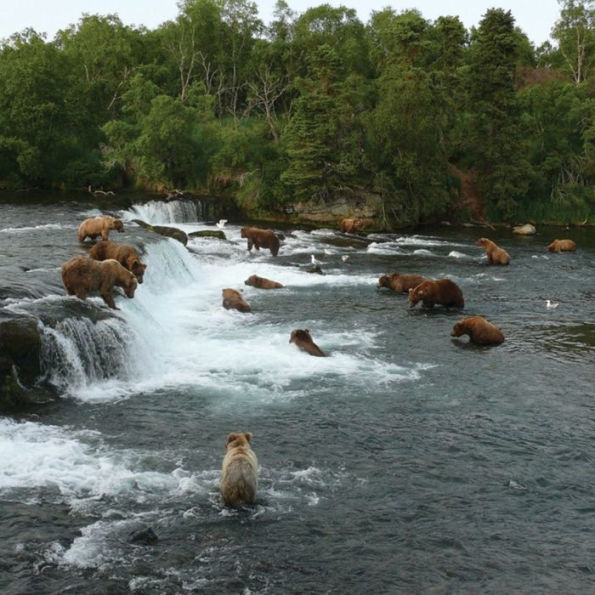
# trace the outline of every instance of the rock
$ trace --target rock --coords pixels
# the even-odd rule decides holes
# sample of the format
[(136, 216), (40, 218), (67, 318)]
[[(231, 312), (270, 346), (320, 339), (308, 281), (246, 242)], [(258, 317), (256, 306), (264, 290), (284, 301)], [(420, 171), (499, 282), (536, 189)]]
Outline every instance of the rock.
[(138, 529), (131, 532), (128, 539), (129, 543), (144, 545), (155, 545), (158, 541), (158, 537), (155, 533), (151, 527), (145, 527), (147, 528)]
[(197, 231), (191, 232), (187, 235), (192, 238), (199, 237), (197, 238), (206, 237), (210, 237), (225, 240), (227, 239), (224, 232), (220, 230), (201, 230)]
[(132, 221), (140, 226), (149, 231), (152, 231), (161, 235), (175, 239), (181, 243), (186, 246), (188, 239), (187, 234), (183, 231), (177, 228), (165, 226), (155, 225), (151, 225), (139, 219), (135, 219)]
[(523, 235), (534, 235), (536, 232), (536, 227), (529, 223), (526, 224), (517, 226), (514, 226), (512, 230), (514, 234)]
[(13, 413), (46, 403), (55, 399), (54, 395), (36, 385), (40, 378), (41, 370), (41, 339), (35, 318), (22, 316), (10, 317), (3, 315), (0, 319), (0, 413)]

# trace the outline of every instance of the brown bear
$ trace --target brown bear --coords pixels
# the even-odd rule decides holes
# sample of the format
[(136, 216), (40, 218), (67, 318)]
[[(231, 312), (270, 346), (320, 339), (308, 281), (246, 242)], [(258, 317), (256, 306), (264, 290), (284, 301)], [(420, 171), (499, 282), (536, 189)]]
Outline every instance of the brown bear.
[(340, 223), (340, 231), (343, 233), (353, 233), (361, 229), (365, 226), (365, 222), (359, 219), (355, 218), (343, 218)]
[(277, 256), (280, 245), (279, 239), (272, 230), (256, 228), (257, 227), (243, 227), (241, 230), (241, 238), (247, 238), (247, 248), (249, 252), (254, 247), (257, 251), (261, 248), (268, 248), (273, 256)]
[(477, 240), (476, 244), (485, 248), (488, 260), (488, 264), (501, 265), (508, 265), (510, 261), (510, 255), (503, 249), (498, 247), (494, 242), (487, 238), (481, 238)]
[(78, 232), (78, 238), (82, 243), (88, 236), (93, 240), (99, 236), (101, 236), (103, 240), (108, 240), (110, 230), (116, 230), (119, 232), (123, 232), (124, 228), (122, 220), (109, 216), (96, 216), (98, 217), (87, 218), (79, 225)]
[(241, 312), (251, 312), (251, 308), (249, 304), (244, 299), (239, 291), (230, 288), (222, 289), (222, 297), (223, 299), (222, 304), (224, 308), (229, 309), (235, 309)]
[(134, 274), (126, 269), (116, 259), (109, 259), (102, 261), (97, 261), (86, 256), (79, 255), (71, 258), (62, 265), (61, 270), (63, 283), (69, 295), (75, 295), (81, 299), (86, 299), (88, 293), (93, 292), (99, 293), (105, 302), (110, 308), (117, 309), (112, 294), (112, 290), (114, 286), (122, 287), (128, 298), (133, 298), (137, 285), (137, 280)]
[(572, 240), (568, 239), (554, 239), (548, 246), (548, 251), (553, 252), (572, 251), (576, 251), (577, 247), (576, 243)]
[(291, 331), (289, 343), (295, 343), (299, 349), (305, 351), (311, 355), (321, 357), (325, 357), (324, 353), (312, 340), (309, 329), (296, 329)]
[(139, 283), (143, 283), (144, 273), (147, 265), (142, 263), (134, 247), (123, 244), (119, 244), (115, 242), (104, 240), (93, 245), (89, 253), (92, 258), (100, 261), (112, 258), (116, 260), (135, 275)]
[(268, 289), (275, 289), (284, 287), (281, 283), (265, 278), (261, 277), (257, 275), (252, 275), (244, 281), (245, 285), (252, 286), (257, 288)]
[(464, 307), (464, 300), (462, 292), (458, 285), (449, 279), (439, 279), (437, 280), (427, 280), (409, 290), (409, 301), (410, 307), (414, 307), (421, 299), (424, 307), (432, 307), (436, 304), (442, 305), (448, 307), (456, 307), (460, 308)]
[(397, 292), (401, 292), (408, 293), (408, 290), (415, 287), (428, 279), (416, 274), (406, 274), (392, 273), (383, 275), (378, 279), (377, 288), (385, 287)]
[(469, 335), (471, 342), (478, 345), (498, 345), (502, 343), (505, 338), (503, 333), (498, 327), (491, 323), (481, 316), (472, 316), (461, 320), (455, 324), (450, 335), (457, 338), (465, 334)]
[(256, 501), (256, 494), (258, 486), (258, 460), (250, 445), (253, 435), (250, 431), (242, 433), (230, 433), (227, 438), (226, 447), (226, 453), (223, 460), (220, 489), (225, 505), (237, 507), (243, 504), (254, 505)]

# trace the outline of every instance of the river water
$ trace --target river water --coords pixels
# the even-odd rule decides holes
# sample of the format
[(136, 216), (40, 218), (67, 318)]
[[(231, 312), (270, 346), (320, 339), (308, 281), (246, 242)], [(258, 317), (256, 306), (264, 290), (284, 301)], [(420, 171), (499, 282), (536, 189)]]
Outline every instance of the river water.
[[(44, 373), (63, 398), (33, 414), (0, 418), (0, 591), (5, 594), (70, 593), (586, 593), (595, 591), (595, 495), (593, 490), (595, 429), (595, 361), (594, 274), (595, 235), (592, 230), (543, 228), (534, 237), (518, 237), (505, 230), (441, 228), (357, 238), (329, 229), (286, 229), (278, 258), (266, 251), (248, 253), (238, 220), (225, 225), (226, 240), (195, 238), (186, 247), (131, 223), (136, 218), (189, 231), (216, 228), (195, 208), (180, 202), (140, 201), (115, 212), (125, 220), (125, 232), (109, 239), (138, 246), (148, 267), (134, 298), (116, 297), (116, 316), (94, 321), (77, 314), (51, 325), (52, 313), (77, 306), (77, 298), (67, 296), (60, 279), (60, 264), (89, 247), (78, 243), (75, 232), (81, 219), (103, 211), (82, 199), (72, 203), (0, 204), (0, 308), (37, 316), (44, 340)], [(258, 502), (254, 508), (239, 511), (224, 508), (218, 489), (227, 433), (250, 430), (260, 465)], [(375, 288), (379, 275), (394, 271), (451, 278), (464, 290), (465, 310), (408, 308), (406, 296)], [(481, 314), (502, 328), (507, 340), (499, 347), (479, 348), (449, 334), (460, 317)], [(512, 255), (509, 267), (490, 267), (475, 240), (486, 234)], [(294, 328), (307, 328), (328, 358), (311, 357), (288, 342)], [(221, 288), (241, 288), (253, 311), (247, 315), (221, 308)], [(571, 237), (580, 245), (576, 254), (549, 254), (545, 246), (556, 237)], [(284, 283), (285, 289), (265, 291), (243, 285), (252, 273)], [(131, 533), (150, 527), (159, 538), (155, 544), (131, 543)], [(307, 272), (312, 254), (320, 261), (323, 275)], [(107, 311), (100, 297), (88, 298), (88, 308)], [(545, 308), (546, 298), (559, 303), (556, 309)]]

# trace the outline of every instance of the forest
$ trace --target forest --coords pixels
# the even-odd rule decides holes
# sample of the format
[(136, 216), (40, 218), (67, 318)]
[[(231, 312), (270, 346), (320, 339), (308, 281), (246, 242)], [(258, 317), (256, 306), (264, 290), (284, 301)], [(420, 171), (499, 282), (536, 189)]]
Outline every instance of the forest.
[(83, 15), (77, 23), (58, 32), (52, 40), (29, 28), (0, 42), (0, 189), (29, 199), (27, 190), (178, 193), (231, 198), (247, 216), (282, 220), (302, 201), (324, 205), (342, 199), (354, 205), (372, 195), (380, 206), (378, 226), (385, 229), (447, 219), (454, 222), (473, 220), (500, 222), (592, 223), (595, 210), (595, 8), (590, 0), (560, 0), (560, 16), (552, 25), (551, 42), (535, 47), (507, 10), (488, 9), (477, 26), (468, 31), (457, 16), (444, 16), (429, 22), (418, 10), (380, 10), (363, 24), (352, 9), (321, 4), (298, 14), (283, 0), (278, 0), (271, 24), (260, 22), (256, 4), (248, 0), (182, 0), (177, 17), (154, 30), (125, 26), (117, 15)]

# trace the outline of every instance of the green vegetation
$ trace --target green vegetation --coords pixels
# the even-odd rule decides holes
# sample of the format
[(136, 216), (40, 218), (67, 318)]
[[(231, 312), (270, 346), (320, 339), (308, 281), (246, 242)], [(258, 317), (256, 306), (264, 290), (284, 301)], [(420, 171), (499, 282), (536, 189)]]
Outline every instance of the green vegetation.
[(295, 202), (313, 201), (320, 205), (342, 197), (356, 204), (365, 196), (376, 196), (382, 214), (378, 226), (392, 227), (442, 219), (487, 218), (492, 221), (532, 220), (564, 223), (592, 220), (595, 208), (595, 10), (590, 0), (560, 0), (560, 17), (551, 27), (554, 41), (535, 48), (515, 24), (511, 11), (488, 9), (476, 30), (467, 31), (456, 16), (444, 16), (431, 23), (415, 10), (374, 12), (367, 24), (360, 23), (354, 10), (322, 4), (297, 15), (284, 0), (277, 1), (274, 20), (266, 27), (258, 20), (256, 5), (248, 0), (183, 0), (177, 19), (154, 30), (124, 26), (116, 15), (87, 15), (50, 41), (31, 29), (15, 34), (0, 45), (0, 188), (11, 190), (35, 188), (170, 191), (179, 190), (234, 198), (249, 217), (282, 217)]

